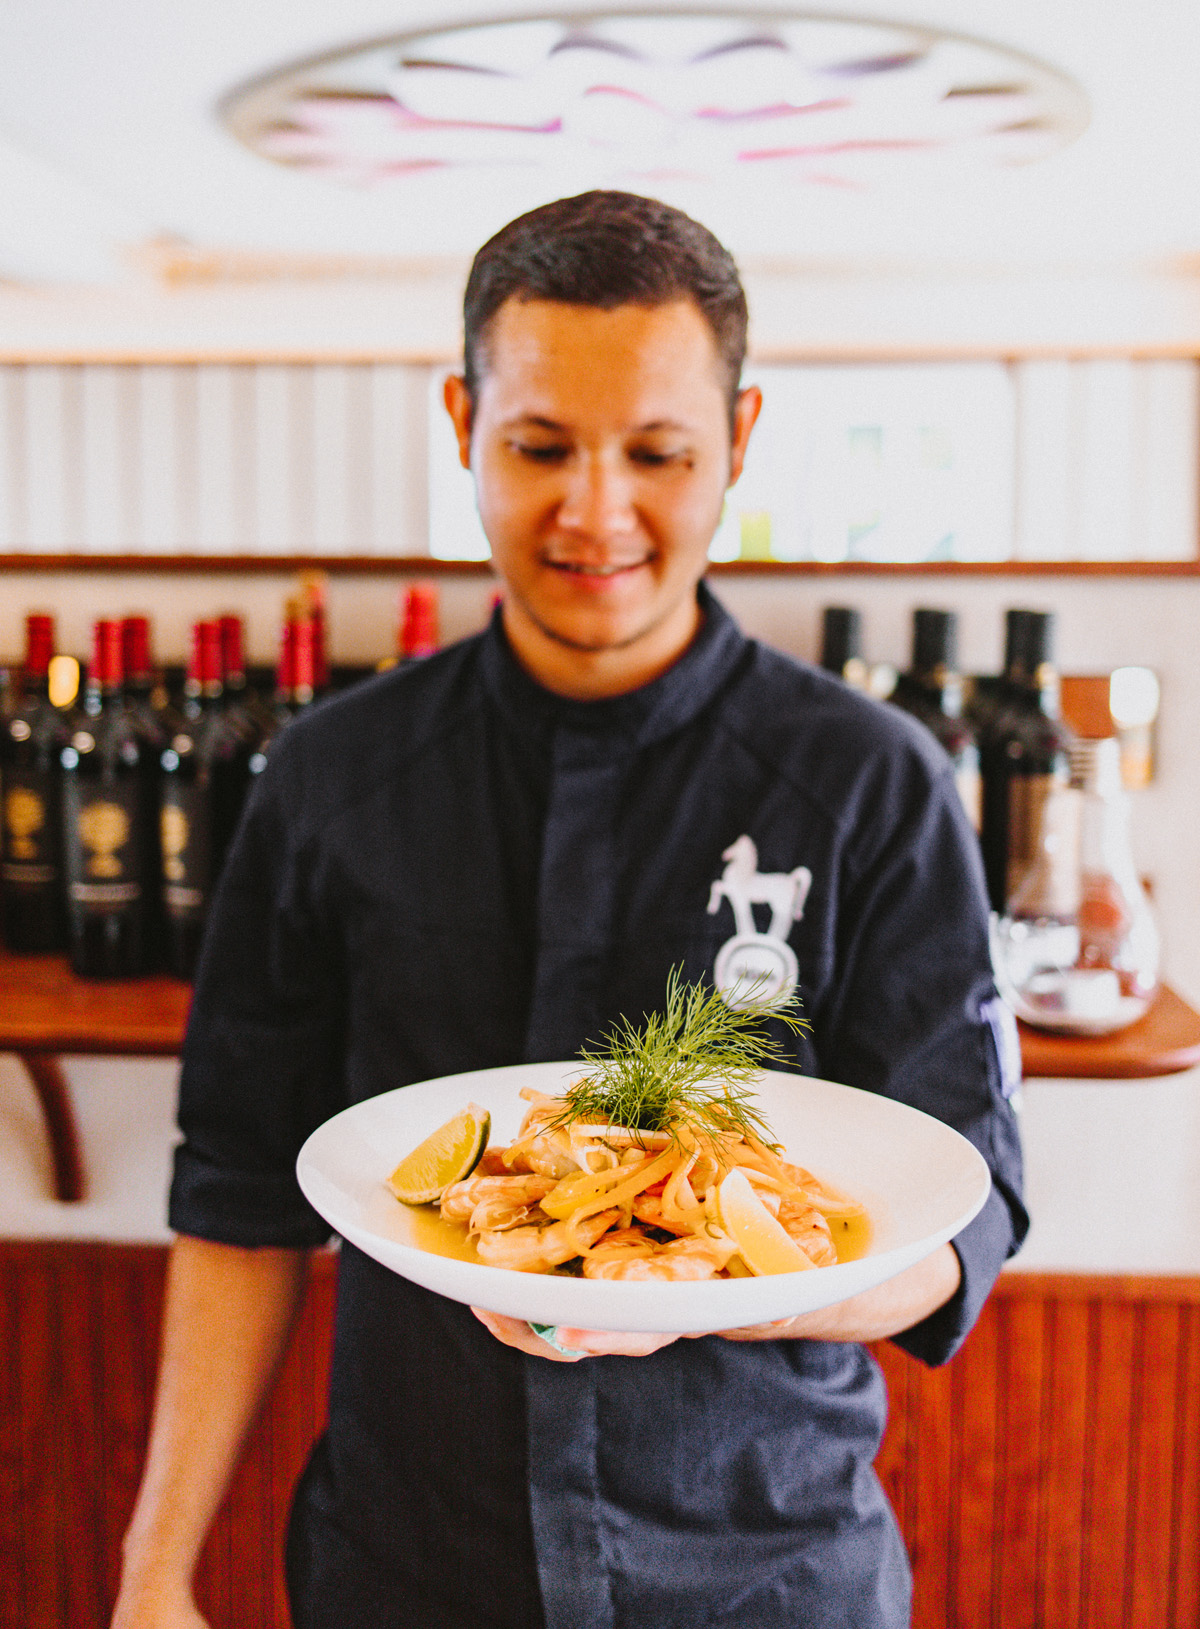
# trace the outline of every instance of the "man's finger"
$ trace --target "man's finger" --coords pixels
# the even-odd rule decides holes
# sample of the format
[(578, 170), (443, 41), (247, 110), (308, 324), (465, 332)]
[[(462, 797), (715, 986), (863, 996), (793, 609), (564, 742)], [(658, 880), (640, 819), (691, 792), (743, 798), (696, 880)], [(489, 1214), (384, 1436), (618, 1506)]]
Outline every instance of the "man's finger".
[(471, 1311), (495, 1337), (505, 1344), (532, 1355), (559, 1362), (578, 1362), (580, 1355), (571, 1355), (558, 1351), (534, 1332), (526, 1321), (472, 1307)]
[(558, 1326), (557, 1337), (561, 1345), (578, 1349), (590, 1355), (648, 1356), (680, 1338), (674, 1334), (594, 1331)]

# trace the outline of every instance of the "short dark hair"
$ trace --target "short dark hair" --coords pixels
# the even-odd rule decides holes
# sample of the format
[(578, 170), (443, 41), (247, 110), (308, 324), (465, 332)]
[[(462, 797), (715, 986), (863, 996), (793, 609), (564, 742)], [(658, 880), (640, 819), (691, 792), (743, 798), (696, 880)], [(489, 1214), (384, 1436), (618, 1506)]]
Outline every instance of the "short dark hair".
[(483, 245), (474, 258), (464, 297), (464, 369), (467, 392), (475, 400), (487, 363), (487, 328), (507, 299), (553, 301), (608, 310), (627, 304), (655, 307), (686, 298), (693, 300), (711, 327), (733, 416), (746, 351), (747, 303), (733, 257), (709, 230), (681, 211), (650, 197), (610, 190), (595, 190), (546, 204), (513, 220)]

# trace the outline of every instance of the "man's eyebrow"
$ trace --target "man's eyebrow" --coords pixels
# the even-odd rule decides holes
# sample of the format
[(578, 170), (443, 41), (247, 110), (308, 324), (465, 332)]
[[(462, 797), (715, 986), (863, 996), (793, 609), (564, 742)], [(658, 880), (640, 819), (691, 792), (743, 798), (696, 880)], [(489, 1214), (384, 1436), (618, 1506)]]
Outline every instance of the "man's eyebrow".
[(547, 417), (534, 414), (519, 414), (503, 422), (501, 428), (510, 429), (521, 427), (533, 427), (540, 428), (555, 432), (564, 432), (567, 427)]
[[(518, 414), (502, 423), (501, 428), (507, 430), (524, 427), (538, 428), (557, 433), (567, 433), (569, 427), (546, 416), (535, 414)], [(692, 427), (683, 421), (668, 419), (659, 419), (632, 427), (631, 433), (640, 434), (664, 431), (691, 433)]]

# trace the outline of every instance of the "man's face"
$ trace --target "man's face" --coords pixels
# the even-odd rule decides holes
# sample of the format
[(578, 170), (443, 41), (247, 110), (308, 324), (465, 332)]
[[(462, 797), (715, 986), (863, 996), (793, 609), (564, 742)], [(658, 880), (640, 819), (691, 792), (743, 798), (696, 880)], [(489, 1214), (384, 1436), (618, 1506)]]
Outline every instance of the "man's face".
[(755, 389), (741, 394), (731, 443), (727, 401), (711, 328), (690, 299), (652, 308), (627, 305), (608, 311), (553, 302), (508, 300), (489, 328), (486, 368), (473, 405), (459, 380), (448, 381), (446, 401), (458, 431), (461, 457), (474, 473), (481, 519), (506, 588), (505, 625), (518, 655), (540, 681), (567, 694), (615, 694), (644, 682), (677, 658), (695, 633), (698, 620), (695, 592), (728, 485), (738, 475), (759, 402)]

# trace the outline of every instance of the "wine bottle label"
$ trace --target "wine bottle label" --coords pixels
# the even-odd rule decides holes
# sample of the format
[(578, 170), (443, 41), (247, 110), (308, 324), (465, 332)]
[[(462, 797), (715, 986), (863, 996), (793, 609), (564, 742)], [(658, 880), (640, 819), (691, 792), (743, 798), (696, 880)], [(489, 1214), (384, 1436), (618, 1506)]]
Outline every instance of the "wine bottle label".
[(135, 783), (106, 786), (102, 791), (67, 776), (64, 794), (68, 899), (88, 912), (106, 913), (119, 910), (141, 897), (136, 838), (138, 819), (138, 789)]
[(1025, 897), (1036, 893), (1036, 899), (1025, 898), (1026, 912), (1035, 903), (1037, 914), (1052, 917), (1071, 917), (1077, 908), (1079, 891), (1080, 794), (1068, 785), (1065, 771), (1054, 774), (1012, 777), (1009, 787), (1009, 833), (1007, 895), (1010, 902), (1021, 888)]
[(209, 806), (206, 790), (193, 784), (168, 784), (163, 791), (160, 834), (163, 863), (163, 900), (168, 914), (177, 919), (189, 919), (201, 912), (206, 902), (211, 882), (211, 851)]
[(3, 801), (3, 881), (28, 888), (52, 884), (58, 876), (51, 811), (54, 806), (51, 783), (48, 776), (35, 770), (6, 771)]

